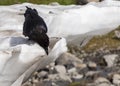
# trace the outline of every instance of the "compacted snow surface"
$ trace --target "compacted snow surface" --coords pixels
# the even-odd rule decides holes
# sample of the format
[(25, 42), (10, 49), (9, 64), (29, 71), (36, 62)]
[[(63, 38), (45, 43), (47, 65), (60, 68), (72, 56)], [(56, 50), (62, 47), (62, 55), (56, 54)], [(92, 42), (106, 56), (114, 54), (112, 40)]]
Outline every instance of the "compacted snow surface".
[[(48, 59), (49, 58), (53, 59), (51, 61), (56, 59), (60, 54), (67, 51), (66, 42), (67, 41), (63, 38), (58, 41), (53, 48), (54, 49), (50, 49), (50, 54), (47, 56), (45, 53), (44, 49), (37, 44), (29, 41), (22, 35), (22, 31), (23, 27), (24, 17), (23, 15), (26, 9), (25, 5), (26, 6), (37, 9), (37, 10), (39, 14), (45, 21), (48, 27), (48, 36), (51, 37), (66, 37), (72, 35), (87, 34), (88, 32), (92, 34), (99, 34), (98, 30), (99, 31), (103, 33), (107, 31), (109, 31), (115, 28), (120, 25), (120, 1), (115, 1), (107, 0), (102, 2), (96, 3), (92, 2), (87, 4), (87, 5), (82, 6), (78, 5), (79, 6), (73, 5), (64, 6), (62, 5), (55, 6), (45, 5), (39, 5), (28, 3), (19, 4), (7, 6), (0, 6), (0, 86), (20, 86), (23, 79), (28, 79), (25, 77), (27, 77), (34, 71), (33, 69), (36, 69), (38, 60), (44, 57)], [(29, 68), (34, 68), (30, 70), (28, 75), (26, 76), (26, 71), (28, 74), (28, 69), (31, 69)], [(45, 65), (46, 60), (44, 61), (43, 59), (43, 64)]]

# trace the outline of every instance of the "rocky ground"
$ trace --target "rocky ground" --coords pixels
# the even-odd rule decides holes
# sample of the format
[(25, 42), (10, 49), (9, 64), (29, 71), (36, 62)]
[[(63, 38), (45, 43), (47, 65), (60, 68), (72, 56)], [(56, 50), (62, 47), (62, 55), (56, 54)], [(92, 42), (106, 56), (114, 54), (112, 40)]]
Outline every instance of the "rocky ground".
[[(69, 51), (68, 52), (63, 54), (53, 63), (52, 63), (44, 68), (37, 71), (29, 78), (29, 80), (22, 84), (24, 85), (21, 86), (120, 86), (120, 47), (118, 44), (117, 47), (108, 47), (110, 48), (104, 46), (100, 47), (96, 49), (96, 48), (90, 52), (86, 51), (86, 48), (82, 48), (78, 47), (77, 49), (73, 47), (69, 47)], [(117, 38), (116, 40), (119, 42), (120, 42), (119, 38), (119, 34), (115, 31), (114, 31)], [(111, 40), (110, 42), (112, 42)], [(104, 43), (103, 41), (102, 43)]]
[(108, 50), (100, 51), (102, 50), (89, 54), (88, 54), (83, 51), (82, 52), (83, 58), (79, 59), (75, 56), (69, 53), (65, 53), (58, 58), (55, 63), (51, 63), (50, 65), (45, 68), (38, 71), (34, 73), (32, 77), (25, 83), (24, 84), (23, 86), (120, 86), (120, 49), (115, 49), (117, 50)]

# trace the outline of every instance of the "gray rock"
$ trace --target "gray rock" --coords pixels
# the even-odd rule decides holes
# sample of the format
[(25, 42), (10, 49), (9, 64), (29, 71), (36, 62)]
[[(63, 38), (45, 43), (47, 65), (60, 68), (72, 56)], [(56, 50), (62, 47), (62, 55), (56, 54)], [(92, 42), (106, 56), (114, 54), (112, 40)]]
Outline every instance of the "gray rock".
[(75, 55), (68, 53), (64, 53), (61, 55), (60, 56), (56, 61), (56, 64), (62, 65), (66, 65), (67, 67), (65, 68), (69, 69), (73, 67), (78, 64), (82, 63), (82, 60), (78, 59)]
[(53, 62), (46, 66), (47, 70), (48, 69), (49, 74), (53, 74), (57, 72), (53, 69), (55, 69), (55, 62)]
[(72, 76), (72, 81), (75, 82), (79, 82), (83, 77), (83, 75), (81, 74), (77, 74), (76, 76)]
[(40, 78), (43, 78), (48, 77), (48, 72), (44, 71), (40, 71), (42, 72), (38, 73), (38, 75), (36, 75)]
[(52, 81), (57, 80), (59, 79), (59, 75), (57, 74), (49, 74), (48, 77), (48, 79)]
[(37, 79), (33, 78), (33, 83), (38, 83), (40, 81)]
[(49, 75), (49, 80), (53, 81), (52, 82), (52, 85), (50, 86), (69, 86), (69, 85), (72, 81), (70, 77), (65, 74), (59, 74), (61, 73), (57, 74), (53, 74)]
[(90, 81), (90, 82), (94, 82), (94, 80), (95, 80), (99, 77), (101, 76), (100, 71), (89, 71), (86, 73), (85, 74), (86, 79)]
[(111, 84), (110, 86), (116, 86), (112, 84)]
[(73, 73), (77, 72), (77, 69), (75, 67), (70, 69), (69, 68), (68, 73), (71, 73), (69, 74)]
[(55, 67), (55, 62), (51, 62), (53, 63), (50, 63), (49, 67)]
[(87, 65), (83, 63), (79, 63), (81, 64), (76, 64), (75, 67), (79, 69), (82, 69), (87, 67)]
[[(39, 81), (38, 84), (37, 82), (35, 86), (44, 86), (43, 83), (44, 82)], [(29, 86), (29, 85), (28, 84), (28, 86)]]
[(56, 72), (54, 68), (55, 67), (50, 67), (49, 70), (49, 74), (55, 74)]
[(100, 77), (96, 79), (95, 82), (97, 86), (100, 84), (105, 83), (110, 84), (109, 80), (107, 80), (107, 79), (103, 77)]
[(48, 79), (52, 81), (63, 81), (72, 82), (70, 78), (70, 77), (65, 74), (58, 73), (60, 74), (52, 74), (48, 75)]
[(43, 81), (43, 85), (40, 86), (52, 86), (52, 81), (48, 79), (47, 79)]
[(58, 86), (56, 83), (52, 82), (52, 86)]
[(116, 54), (112, 54), (110, 55), (106, 55), (102, 58), (104, 58), (106, 62), (108, 67), (112, 67), (114, 65), (115, 61), (115, 59), (119, 56)]
[(88, 62), (88, 68), (91, 69), (96, 69), (97, 68), (97, 64), (93, 62)]
[(85, 63), (81, 64), (77, 64), (76, 67), (78, 73), (81, 74), (87, 74), (85, 73), (89, 71), (89, 70), (87, 66), (87, 64), (83, 64)]
[(56, 68), (55, 69), (56, 73), (58, 73), (65, 74), (66, 72), (66, 68), (62, 65), (58, 65), (54, 67)]
[(98, 86), (112, 86), (110, 84), (106, 83), (102, 83), (100, 84), (96, 85)]
[(96, 75), (100, 73), (100, 71), (89, 71), (84, 75), (87, 77)]
[(120, 74), (114, 74), (113, 77), (113, 84), (117, 85), (115, 86), (120, 86)]
[(59, 79), (63, 81), (72, 82), (71, 78), (68, 76), (64, 74), (59, 74)]

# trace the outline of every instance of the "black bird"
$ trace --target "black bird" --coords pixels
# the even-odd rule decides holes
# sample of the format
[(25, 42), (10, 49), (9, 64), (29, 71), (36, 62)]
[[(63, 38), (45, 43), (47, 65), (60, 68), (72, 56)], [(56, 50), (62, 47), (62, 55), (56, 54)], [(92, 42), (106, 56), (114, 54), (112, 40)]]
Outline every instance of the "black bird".
[(49, 38), (46, 33), (47, 33), (47, 26), (43, 19), (41, 19), (43, 18), (39, 16), (37, 10), (36, 9), (32, 9), (26, 6), (27, 9), (24, 14), (25, 19), (23, 27), (23, 35), (29, 37), (29, 40), (32, 40), (36, 42), (45, 49), (46, 53), (48, 54), (49, 39)]

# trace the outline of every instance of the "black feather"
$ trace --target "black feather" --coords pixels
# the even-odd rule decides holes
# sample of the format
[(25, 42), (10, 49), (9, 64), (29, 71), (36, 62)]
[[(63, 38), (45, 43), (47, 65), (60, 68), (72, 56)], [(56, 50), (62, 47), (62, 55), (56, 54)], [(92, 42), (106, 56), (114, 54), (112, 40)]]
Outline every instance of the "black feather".
[(49, 38), (46, 33), (47, 33), (47, 26), (42, 17), (39, 16), (37, 10), (36, 9), (32, 9), (26, 6), (27, 9), (26, 10), (24, 14), (25, 20), (23, 27), (23, 35), (29, 37), (29, 39), (35, 41), (36, 42), (45, 49), (46, 53), (48, 54), (49, 39)]

